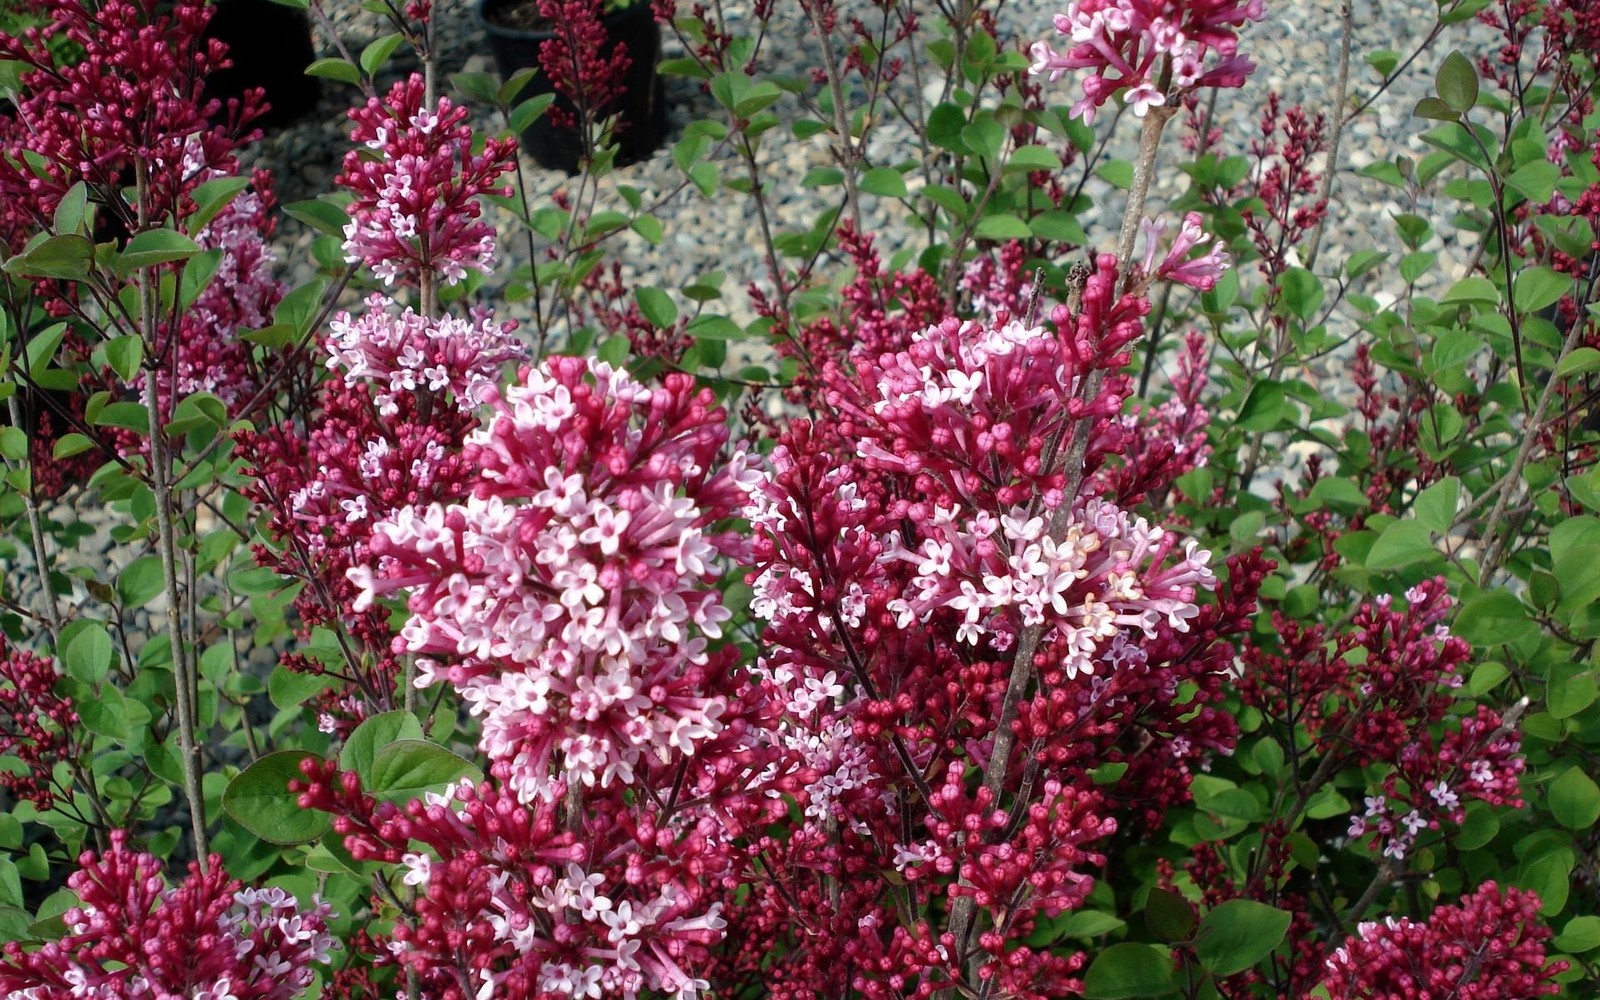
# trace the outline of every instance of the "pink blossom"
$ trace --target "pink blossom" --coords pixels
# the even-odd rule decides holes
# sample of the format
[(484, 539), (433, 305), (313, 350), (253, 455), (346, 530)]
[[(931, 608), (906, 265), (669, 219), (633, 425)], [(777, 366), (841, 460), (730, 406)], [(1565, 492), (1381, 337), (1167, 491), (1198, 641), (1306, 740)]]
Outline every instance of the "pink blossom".
[(690, 753), (721, 730), (724, 699), (700, 686), (712, 661), (706, 641), (719, 638), (730, 615), (714, 585), (736, 545), (710, 526), (732, 513), (734, 469), (712, 470), (726, 433), (720, 410), (684, 376), (653, 390), (602, 363), (563, 357), (523, 371), (520, 383), (486, 395), (494, 413), (488, 426), (467, 441), (466, 459), (480, 469), (481, 486), (462, 503), (403, 508), (373, 526), (374, 564), (351, 569), (359, 612), (378, 595), (408, 589), (411, 614), (396, 647), (423, 656), (419, 685), (450, 680), (482, 724), (482, 747), (492, 760), (508, 763), (512, 787), (526, 799), (555, 797), (562, 783), (604, 787), (631, 781), (642, 759)]
[(329, 906), (318, 902), (303, 910), (295, 898), (279, 888), (251, 889), (229, 879), (219, 857), (213, 856), (207, 873), (194, 864), (184, 882), (168, 888), (160, 860), (128, 849), (125, 831), (113, 831), (111, 849), (101, 856), (86, 852), (68, 883), (80, 902), (63, 913), (67, 934), (30, 952), (17, 943), (7, 944), (0, 965), (0, 991), (37, 1000), (64, 1000), (81, 996), (144, 997), (160, 1000), (199, 997), (240, 1000), (292, 1000), (314, 981), (314, 965), (326, 964), (339, 944), (328, 930)]
[[(1199, 213), (1189, 212), (1185, 216), (1179, 232), (1158, 264), (1161, 242), (1167, 227), (1165, 220), (1147, 219), (1140, 224), (1145, 240), (1145, 255), (1141, 268), (1146, 278), (1167, 280), (1203, 291), (1210, 291), (1232, 263), (1225, 248), (1203, 229), (1203, 218)], [(1191, 257), (1192, 250), (1210, 243), (1210, 248), (1200, 255)]]
[(330, 322), (327, 368), (341, 370), (346, 386), (368, 379), (375, 387), (374, 399), (382, 415), (391, 417), (398, 411), (397, 398), (402, 393), (437, 395), (448, 393), (458, 408), (473, 409), (492, 388), (506, 362), (524, 357), (526, 349), (512, 334), (516, 323), (497, 324), (486, 309), (475, 309), (470, 320), (453, 318), (429, 319), (406, 307), (395, 316), (396, 301), (374, 293), (367, 301), (367, 311), (357, 319), (343, 312)]
[(494, 228), (482, 220), (477, 197), (485, 193), (507, 194), (495, 184), (516, 155), (514, 140), (485, 138), (482, 153), (472, 153), (473, 138), (466, 110), (440, 97), (434, 110), (424, 107), (425, 85), (419, 74), (396, 83), (385, 99), (372, 98), (365, 107), (349, 112), (355, 126), (351, 138), (361, 146), (347, 154), (336, 182), (354, 192), (344, 246), (349, 262), (365, 262), (386, 285), (417, 280), (423, 272), (433, 272), (452, 285), (464, 279), (468, 270), (489, 271), (494, 251)]
[(1142, 118), (1150, 107), (1167, 105), (1183, 92), (1198, 87), (1240, 87), (1255, 65), (1237, 53), (1237, 30), (1248, 21), (1260, 21), (1265, 14), (1263, 0), (1078, 0), (1068, 4), (1067, 13), (1054, 15), (1055, 30), (1072, 43), (1063, 55), (1042, 40), (1033, 44), (1031, 72), (1056, 80), (1067, 71), (1089, 69), (1083, 85), (1083, 97), (1073, 105), (1072, 113), (1091, 123), (1096, 112), (1118, 89), (1127, 89), (1126, 100)]

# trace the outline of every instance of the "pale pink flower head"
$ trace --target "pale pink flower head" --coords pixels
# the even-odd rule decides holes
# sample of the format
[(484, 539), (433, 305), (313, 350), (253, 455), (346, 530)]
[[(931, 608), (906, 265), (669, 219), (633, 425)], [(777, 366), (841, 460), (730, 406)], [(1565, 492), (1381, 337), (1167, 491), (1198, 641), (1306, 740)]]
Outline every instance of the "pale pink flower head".
[(486, 309), (474, 310), (470, 319), (451, 318), (430, 319), (406, 307), (396, 313), (397, 302), (376, 293), (367, 299), (367, 311), (357, 319), (343, 312), (330, 322), (327, 368), (343, 371), (345, 385), (355, 385), (366, 379), (373, 382), (379, 412), (389, 417), (397, 412), (400, 393), (450, 394), (456, 406), (464, 410), (474, 408), (494, 385), (505, 363), (524, 357), (527, 350), (513, 334), (516, 323), (497, 324)]
[(461, 503), (400, 508), (374, 525), (371, 546), (377, 564), (354, 567), (348, 578), (359, 589), (358, 612), (379, 595), (408, 589), (411, 617), (397, 641), (397, 649), (426, 655), (419, 684), (448, 680), (482, 722), (482, 747), (524, 801), (557, 797), (566, 785), (609, 787), (632, 782), (643, 762), (690, 755), (722, 730), (726, 696), (708, 683), (726, 657), (707, 648), (731, 617), (715, 584), (742, 547), (734, 536), (714, 530), (744, 501), (719, 453), (727, 437), (723, 411), (687, 376), (669, 376), (654, 389), (601, 362), (559, 357), (523, 371), (519, 382), (485, 396), (493, 411), (488, 425), (467, 441), (465, 459), (480, 470), (480, 486)]
[[(1145, 255), (1141, 267), (1146, 277), (1157, 278), (1183, 284), (1201, 291), (1210, 291), (1232, 263), (1221, 243), (1203, 229), (1203, 218), (1199, 213), (1189, 212), (1185, 216), (1179, 232), (1161, 256), (1161, 246), (1167, 227), (1165, 220), (1147, 219), (1140, 224), (1145, 240)], [(1194, 249), (1208, 246), (1200, 255), (1191, 256)]]
[(1237, 30), (1248, 21), (1259, 21), (1265, 16), (1263, 0), (1079, 0), (1054, 17), (1055, 30), (1072, 44), (1063, 54), (1041, 40), (1031, 47), (1033, 74), (1048, 74), (1052, 82), (1070, 70), (1088, 70), (1081, 99), (1073, 105), (1072, 113), (1091, 123), (1096, 112), (1118, 89), (1127, 89), (1126, 100), (1140, 118), (1152, 107), (1173, 104), (1180, 93), (1199, 87), (1240, 87), (1255, 65), (1237, 53)]

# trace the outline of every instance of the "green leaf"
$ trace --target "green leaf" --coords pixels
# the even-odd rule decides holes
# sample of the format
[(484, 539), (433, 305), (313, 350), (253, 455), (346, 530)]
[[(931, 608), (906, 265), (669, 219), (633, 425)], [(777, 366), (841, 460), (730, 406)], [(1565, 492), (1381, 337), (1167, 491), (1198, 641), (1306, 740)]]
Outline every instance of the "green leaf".
[(1152, 889), (1146, 903), (1145, 916), (1146, 926), (1157, 939), (1169, 943), (1186, 942), (1194, 933), (1199, 921), (1193, 905), (1178, 892), (1157, 887)]
[(1414, 106), (1412, 114), (1416, 117), (1436, 120), (1455, 121), (1459, 119), (1460, 114), (1442, 99), (1434, 97), (1426, 97), (1419, 100)]
[(105, 627), (100, 623), (91, 621), (77, 631), (68, 642), (62, 657), (64, 669), (68, 676), (87, 684), (96, 684), (107, 676), (110, 670), (113, 652), (113, 643)]
[(288, 670), (280, 665), (276, 667), (268, 680), (268, 693), (273, 705), (280, 709), (288, 709), (298, 706), (330, 685), (326, 677), (314, 674), (306, 674)]
[(1161, 997), (1175, 992), (1172, 958), (1165, 950), (1150, 944), (1123, 942), (1104, 949), (1095, 958), (1085, 974), (1082, 996), (1088, 1000), (1123, 1000), (1129, 998)]
[(1356, 481), (1340, 477), (1326, 477), (1318, 480), (1313, 486), (1308, 496), (1322, 504), (1343, 513), (1352, 513), (1367, 508), (1371, 503)]
[(308, 843), (320, 837), (331, 825), (330, 814), (300, 807), (297, 794), (288, 791), (288, 781), (302, 779), (301, 762), (317, 755), (301, 750), (286, 750), (269, 754), (254, 762), (228, 785), (222, 800), (223, 808), (244, 828), (262, 840), (281, 845)]
[(350, 221), (348, 214), (340, 207), (330, 202), (312, 199), (293, 203), (283, 206), (283, 212), (290, 217), (296, 219), (316, 231), (342, 239), (344, 235), (344, 228)]
[(22, 428), (13, 426), (0, 427), (0, 456), (11, 462), (21, 461), (27, 457), (29, 449), (29, 438)]
[(6, 261), (3, 268), (5, 272), (26, 277), (40, 277), (79, 280), (87, 277), (94, 263), (94, 247), (88, 238), (74, 233), (49, 238), (21, 254)]
[(1230, 976), (1251, 968), (1270, 954), (1284, 938), (1291, 920), (1291, 913), (1251, 900), (1236, 899), (1225, 902), (1214, 908), (1201, 920), (1195, 941), (1196, 952), (1202, 964), (1218, 977)]
[(656, 328), (669, 328), (676, 323), (678, 316), (677, 307), (668, 293), (660, 289), (651, 287), (642, 287), (635, 290), (635, 299), (643, 316)]
[(1559, 720), (1570, 718), (1585, 710), (1600, 699), (1600, 682), (1596, 675), (1596, 668), (1581, 663), (1559, 663), (1551, 667), (1546, 686), (1546, 707), (1551, 718)]
[(1469, 276), (1458, 281), (1444, 294), (1440, 301), (1444, 303), (1481, 303), (1496, 305), (1500, 302), (1500, 286), (1485, 278), (1476, 276)]
[(1528, 200), (1537, 204), (1543, 204), (1551, 200), (1562, 171), (1556, 164), (1541, 160), (1526, 164), (1513, 172), (1506, 180), (1507, 186), (1525, 196)]
[(1365, 565), (1368, 570), (1395, 570), (1440, 557), (1433, 544), (1427, 527), (1415, 521), (1397, 521), (1382, 532), (1367, 554)]
[(1006, 163), (1007, 170), (1044, 171), (1055, 171), (1061, 168), (1061, 159), (1055, 152), (1045, 146), (1035, 145), (1027, 145), (1016, 148)]
[(727, 317), (718, 315), (702, 315), (687, 325), (686, 332), (694, 339), (733, 340), (743, 339), (746, 335), (745, 330), (735, 322)]
[(386, 63), (403, 41), (403, 36), (398, 33), (391, 33), (375, 40), (364, 48), (359, 58), (361, 69), (370, 77), (375, 77), (381, 68)]
[(88, 199), (87, 185), (81, 180), (71, 186), (58, 202), (54, 215), (54, 229), (58, 234), (75, 233), (81, 229), (86, 215)]
[(1423, 490), (1413, 501), (1413, 511), (1418, 521), (1430, 530), (1441, 534), (1449, 531), (1454, 523), (1460, 498), (1460, 480), (1452, 476), (1445, 478)]
[(1440, 99), (1457, 113), (1464, 114), (1475, 106), (1479, 92), (1478, 76), (1471, 60), (1459, 51), (1453, 51), (1442, 63), (1436, 74), (1436, 88)]
[(423, 736), (420, 722), (411, 711), (397, 710), (372, 716), (363, 721), (351, 734), (341, 751), (339, 761), (341, 770), (357, 772), (365, 786), (372, 787), (374, 778), (373, 767), (375, 759), (380, 749), (395, 741), (404, 739), (417, 740)]
[(1520, 313), (1527, 314), (1536, 313), (1557, 302), (1572, 290), (1573, 278), (1547, 267), (1540, 266), (1522, 270), (1517, 276), (1514, 283), (1513, 304)]
[(116, 268), (119, 275), (126, 276), (134, 271), (176, 261), (184, 260), (200, 252), (202, 248), (191, 237), (171, 229), (157, 229), (140, 233), (133, 237), (116, 259)]
[(951, 103), (942, 103), (933, 109), (927, 120), (926, 133), (928, 141), (935, 146), (957, 153), (965, 153), (970, 152), (960, 134), (966, 123), (965, 114), (960, 107)]
[(1577, 348), (1568, 354), (1556, 367), (1555, 372), (1556, 377), (1567, 377), (1578, 374), (1587, 374), (1600, 370), (1600, 350), (1586, 346)]
[(249, 177), (225, 176), (203, 182), (196, 187), (191, 195), (196, 205), (196, 211), (184, 221), (185, 227), (190, 233), (198, 233), (244, 190), (250, 183)]
[(468, 100), (487, 105), (497, 104), (497, 92), (500, 85), (498, 79), (494, 74), (479, 72), (461, 72), (453, 74), (449, 77), (451, 85), (458, 94)]
[(1325, 294), (1321, 281), (1311, 272), (1303, 268), (1291, 268), (1283, 274), (1281, 286), (1284, 304), (1291, 314), (1304, 321), (1311, 319), (1324, 302)]
[(508, 117), (508, 126), (513, 133), (520, 134), (546, 112), (555, 99), (555, 93), (544, 93), (529, 98), (517, 104)]
[(1585, 915), (1575, 917), (1568, 921), (1561, 933), (1552, 940), (1556, 947), (1569, 954), (1580, 954), (1600, 947), (1600, 916)]
[(974, 231), (975, 236), (982, 239), (997, 240), (1026, 240), (1033, 234), (1027, 223), (1017, 216), (1001, 214), (986, 216), (979, 221)]
[(352, 85), (360, 85), (361, 74), (356, 66), (341, 58), (320, 58), (311, 63), (305, 70), (305, 75), (320, 78), (328, 79)]
[(1600, 786), (1579, 767), (1575, 766), (1570, 768), (1549, 786), (1547, 794), (1551, 815), (1563, 826), (1573, 830), (1586, 830), (1600, 818)]
[(1517, 641), (1537, 631), (1538, 625), (1529, 618), (1528, 610), (1519, 598), (1508, 591), (1497, 589), (1477, 592), (1463, 602), (1452, 626), (1452, 632), (1476, 646), (1490, 647)]
[(1058, 210), (1039, 214), (1029, 220), (1029, 228), (1034, 236), (1044, 240), (1067, 243), (1077, 246), (1084, 246), (1088, 241), (1087, 236), (1075, 215), (1069, 212)]
[(118, 376), (125, 381), (133, 381), (143, 357), (143, 339), (136, 335), (125, 335), (108, 340), (104, 347), (107, 362)]
[(116, 586), (118, 595), (125, 608), (134, 609), (143, 607), (163, 591), (165, 585), (159, 556), (147, 555), (132, 561), (117, 575)]
[(91, 732), (119, 741), (126, 741), (131, 738), (129, 703), (115, 686), (108, 684), (100, 687), (97, 698), (79, 702), (76, 706), (80, 720), (85, 728)]
[(860, 189), (868, 193), (882, 197), (904, 198), (909, 194), (903, 175), (898, 171), (888, 167), (873, 167), (864, 175), (859, 184)]
[(373, 778), (370, 791), (398, 800), (416, 799), (425, 791), (438, 791), (448, 784), (464, 778), (481, 780), (482, 774), (475, 765), (438, 745), (419, 739), (402, 739), (388, 744), (377, 751), (373, 764)]
[(1556, 554), (1552, 570), (1560, 589), (1560, 599), (1557, 606), (1559, 611), (1572, 612), (1585, 607), (1600, 598), (1600, 544), (1583, 544), (1566, 549)]

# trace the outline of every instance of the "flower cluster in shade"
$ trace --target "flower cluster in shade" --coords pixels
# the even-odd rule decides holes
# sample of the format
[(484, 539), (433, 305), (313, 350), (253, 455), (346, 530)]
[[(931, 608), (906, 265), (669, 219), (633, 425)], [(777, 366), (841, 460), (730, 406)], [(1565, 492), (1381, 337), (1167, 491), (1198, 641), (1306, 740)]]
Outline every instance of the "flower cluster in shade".
[(375, 98), (350, 112), (356, 148), (347, 153), (337, 183), (353, 193), (344, 245), (348, 261), (365, 263), (386, 285), (418, 281), (425, 273), (451, 284), (464, 280), (468, 271), (489, 271), (494, 253), (494, 227), (481, 219), (480, 195), (509, 193), (497, 181), (515, 160), (515, 140), (492, 137), (484, 139), (481, 152), (474, 152), (467, 110), (441, 97), (432, 109), (426, 106), (426, 85), (421, 75), (414, 74), (396, 83), (385, 98)]
[(1404, 917), (1362, 923), (1355, 934), (1329, 956), (1321, 986), (1331, 1000), (1363, 1000), (1380, 997), (1449, 997), (1461, 1000), (1529, 1000), (1562, 992), (1555, 979), (1569, 967), (1563, 960), (1546, 964), (1545, 944), (1552, 932), (1538, 922), (1540, 899), (1532, 892), (1487, 882), (1455, 904), (1440, 906), (1423, 922)]
[(612, 111), (612, 106), (622, 92), (624, 78), (635, 57), (629, 53), (627, 43), (614, 43), (603, 22), (603, 8), (583, 0), (538, 0), (538, 14), (554, 28), (549, 37), (539, 43), (538, 66), (559, 98), (546, 112), (556, 127), (575, 129), (585, 136)]
[(499, 997), (578, 998), (661, 996), (695, 1000), (710, 984), (697, 973), (725, 932), (719, 883), (729, 864), (695, 824), (657, 828), (653, 819), (607, 795), (580, 820), (564, 822), (560, 802), (525, 802), (497, 782), (459, 782), (442, 795), (431, 792), (401, 808), (366, 795), (356, 775), (310, 759), (302, 767), (305, 779), (296, 783), (303, 805), (335, 813), (335, 826), (356, 858), (401, 865), (403, 883), (416, 891), (415, 922), (398, 924), (387, 947), (388, 957), (414, 975), (427, 1000), (487, 1000)]
[[(14, 112), (0, 117), (0, 143), (9, 155), (0, 159), (0, 230), (13, 251), (32, 233), (52, 229), (55, 208), (72, 184), (83, 180), (93, 191), (120, 192), (127, 186), (135, 159), (156, 166), (148, 175), (145, 213), (158, 226), (181, 203), (180, 194), (198, 182), (189, 161), (197, 161), (201, 170), (220, 168), (233, 159), (236, 128), (210, 125), (206, 115), (212, 110), (202, 98), (205, 73), (225, 58), (222, 43), (202, 38), (212, 9), (201, 0), (159, 4), (154, 0), (112, 0), (89, 7), (72, 0), (37, 0), (29, 5), (46, 26), (0, 37), (0, 57), (21, 65)], [(127, 232), (137, 224), (140, 207), (113, 196), (102, 210)], [(230, 115), (235, 127), (255, 116), (255, 104), (249, 100)], [(79, 49), (82, 58), (57, 62), (55, 40)]]
[[(464, 499), (473, 473), (461, 454), (466, 438), (478, 425), (477, 404), (484, 389), (497, 379), (502, 366), (525, 353), (508, 324), (498, 324), (485, 312), (475, 312), (470, 319), (427, 319), (385, 297), (373, 295), (360, 315), (339, 314), (323, 343), (330, 377), (324, 382), (308, 427), (292, 421), (245, 436), (245, 447), (256, 473), (250, 495), (271, 512), (269, 534), (275, 544), (257, 547), (257, 559), (288, 577), (306, 581), (294, 603), (306, 629), (328, 625), (344, 630), (361, 653), (331, 672), (355, 680), (330, 688), (323, 697), (323, 729), (339, 732), (374, 710), (387, 710), (398, 668), (385, 608), (352, 609), (359, 592), (346, 577), (350, 569), (371, 560), (369, 545), (374, 524), (408, 506)], [(287, 665), (302, 672), (323, 673), (326, 665), (301, 651), (286, 656)]]
[(18, 799), (31, 802), (43, 811), (52, 808), (58, 791), (52, 773), (56, 762), (75, 758), (74, 735), (79, 719), (74, 700), (55, 691), (60, 675), (53, 659), (12, 647), (0, 637), (0, 754), (20, 762), (21, 767), (6, 767), (0, 774), (0, 786)]
[(1246, 702), (1279, 719), (1295, 712), (1298, 730), (1310, 737), (1313, 754), (1336, 767), (1386, 765), (1386, 769), (1348, 825), (1349, 837), (1368, 838), (1372, 849), (1398, 861), (1404, 859), (1423, 830), (1438, 829), (1441, 822), (1461, 823), (1469, 800), (1505, 806), (1520, 806), (1519, 777), (1524, 768), (1519, 735), (1496, 711), (1480, 706), (1472, 716), (1448, 716), (1472, 648), (1443, 624), (1453, 607), (1443, 579), (1428, 579), (1407, 591), (1403, 606), (1384, 594), (1359, 607), (1349, 628), (1331, 636), (1320, 626), (1308, 627), (1275, 614), (1282, 649), (1270, 652), (1251, 645), (1244, 652), (1245, 671), (1239, 686)]
[[(166, 405), (197, 392), (208, 392), (232, 407), (246, 402), (257, 388), (258, 378), (251, 346), (240, 334), (268, 326), (287, 287), (273, 274), (277, 259), (268, 242), (276, 228), (270, 175), (258, 170), (244, 187), (193, 236), (197, 244), (218, 257), (211, 278), (175, 323), (163, 324), (161, 351), (169, 339), (176, 347), (176, 365), (157, 376)], [(232, 156), (219, 166), (206, 167), (199, 143), (192, 136), (178, 169), (191, 186), (237, 177), (240, 167)], [(194, 262), (197, 272), (205, 264)]]
[(330, 908), (319, 901), (306, 908), (280, 888), (248, 888), (229, 878), (215, 855), (205, 873), (195, 864), (181, 884), (167, 886), (160, 860), (129, 848), (125, 831), (113, 831), (110, 850), (99, 856), (86, 852), (66, 882), (79, 901), (62, 914), (66, 934), (30, 951), (15, 941), (6, 945), (0, 961), (0, 993), (26, 1000), (66, 1000), (83, 997), (147, 998), (151, 1000), (292, 1000), (313, 983), (317, 965), (325, 965), (340, 945), (329, 929)]
[(716, 585), (740, 543), (713, 528), (737, 509), (739, 464), (719, 458), (727, 436), (723, 411), (688, 376), (672, 375), (652, 389), (602, 362), (559, 357), (523, 371), (517, 383), (487, 395), (492, 417), (466, 443), (465, 458), (479, 476), (471, 496), (459, 503), (402, 508), (373, 527), (374, 564), (352, 569), (360, 611), (377, 597), (405, 589), (411, 614), (396, 647), (420, 655), (418, 685), (449, 680), (482, 724), (482, 749), (509, 769), (511, 786), (526, 800), (554, 798), (563, 785), (605, 786), (631, 781), (642, 759), (667, 760), (721, 731), (722, 698), (704, 685), (716, 657), (708, 648), (731, 615)]
[(1076, 0), (1054, 18), (1055, 31), (1069, 42), (1065, 52), (1057, 51), (1046, 41), (1032, 45), (1032, 73), (1049, 75), (1052, 81), (1069, 72), (1084, 70), (1083, 96), (1072, 106), (1072, 115), (1091, 123), (1098, 109), (1118, 90), (1126, 90), (1126, 101), (1141, 118), (1151, 106), (1173, 105), (1180, 94), (1201, 87), (1239, 87), (1256, 67), (1237, 51), (1239, 30), (1246, 22), (1264, 19), (1265, 0)]

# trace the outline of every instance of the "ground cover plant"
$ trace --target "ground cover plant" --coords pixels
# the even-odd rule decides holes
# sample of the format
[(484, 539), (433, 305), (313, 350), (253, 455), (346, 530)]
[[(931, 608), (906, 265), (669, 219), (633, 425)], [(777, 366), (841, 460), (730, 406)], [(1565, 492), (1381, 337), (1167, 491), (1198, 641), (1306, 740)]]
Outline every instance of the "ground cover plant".
[[(643, 193), (614, 168), (616, 130), (594, 116), (626, 68), (604, 45), (598, 3), (547, 0), (543, 63), (587, 149), (579, 175), (537, 191), (512, 139), (552, 98), (519, 99), (531, 72), (504, 81), (437, 65), (434, 5), (375, 0), (391, 33), (311, 68), (360, 91), (335, 192), (280, 206), (268, 174), (241, 166), (261, 102), (203, 103), (204, 72), (226, 59), (197, 0), (34, 0), (28, 29), (1, 36), (0, 369), (4, 590), (0, 594), (0, 991), (19, 998), (565, 997), (1182, 998), (1523, 998), (1591, 995), (1599, 976), (1600, 492), (1594, 412), (1600, 368), (1600, 117), (1594, 106), (1600, 11), (1578, 0), (1447, 0), (1410, 50), (1362, 53), (1343, 47), (1322, 108), (1287, 106), (1256, 82), (1250, 27), (1278, 13), (1262, 0), (1077, 0), (1043, 37), (1011, 38), (987, 3), (800, 0), (817, 58), (809, 78), (764, 73), (774, 5), (654, 4), (682, 51), (661, 69), (701, 83), (719, 111), (685, 126), (669, 151), (679, 186)], [(1363, 168), (1402, 204), (1386, 243), (1333, 258), (1325, 241), (1345, 131), (1401, 73), (1434, 80), (1409, 122), (1432, 151)], [(661, 243), (665, 200), (732, 198), (759, 219), (765, 274), (739, 290), (714, 273), (668, 289), (632, 277), (623, 238)], [(323, 277), (291, 288), (271, 239), (279, 225), (312, 226)], [(1219, 89), (1255, 95), (1260, 136), (1223, 135), (1211, 116)], [(771, 171), (772, 143), (823, 143), (833, 163), (799, 178)], [(1085, 232), (1091, 177), (1118, 190), (1120, 223)], [(798, 226), (775, 210), (779, 190), (821, 189), (827, 208)], [(1471, 24), (1472, 49), (1440, 51), (1439, 29)], [(1105, 152), (1117, 130), (1137, 136), (1126, 161)], [(495, 220), (507, 221), (524, 257), (511, 263)]]

